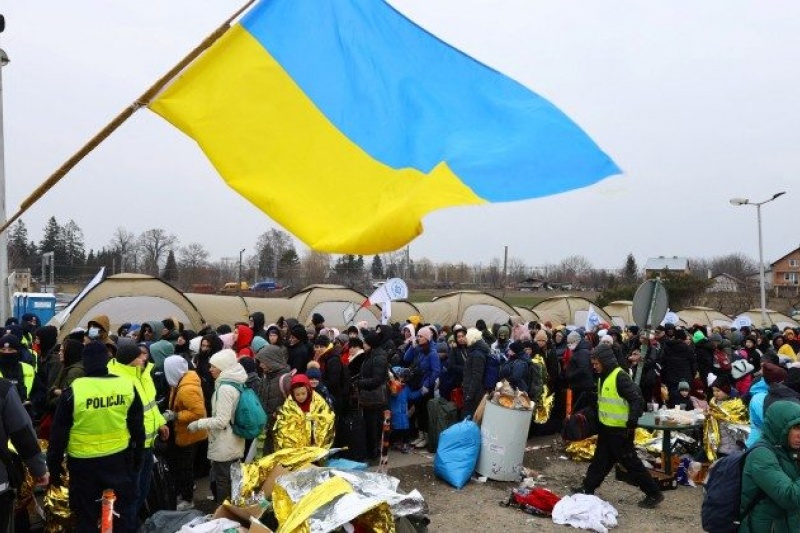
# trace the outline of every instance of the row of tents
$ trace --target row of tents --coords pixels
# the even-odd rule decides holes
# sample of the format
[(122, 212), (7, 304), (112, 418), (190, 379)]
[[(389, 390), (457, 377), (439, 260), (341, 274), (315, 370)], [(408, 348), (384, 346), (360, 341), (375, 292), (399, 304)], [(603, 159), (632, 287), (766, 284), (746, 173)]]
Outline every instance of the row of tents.
[[(126, 322), (140, 322), (172, 316), (196, 331), (207, 325), (231, 324), (237, 321), (246, 321), (253, 312), (263, 312), (268, 323), (276, 321), (279, 317), (295, 317), (303, 323), (310, 323), (311, 315), (318, 313), (325, 317), (326, 325), (341, 328), (364, 321), (373, 326), (379, 323), (382, 311), (379, 306), (361, 307), (367, 296), (350, 288), (337, 285), (311, 285), (289, 298), (263, 298), (233, 295), (213, 295), (182, 292), (160, 279), (145, 275), (124, 273), (108, 277), (80, 295), (48, 323), (59, 328), (62, 337), (77, 327), (84, 327), (92, 316), (108, 315), (113, 329)], [(396, 301), (391, 303), (391, 320), (401, 322), (413, 315), (420, 315), (426, 322), (445, 325), (460, 323), (472, 327), (480, 318), (488, 324), (507, 322), (511, 316), (520, 316), (525, 321), (549, 321), (553, 324), (584, 325), (591, 311), (595, 311), (602, 321), (623, 327), (633, 323), (631, 301), (619, 301), (602, 308), (585, 298), (568, 295), (550, 297), (531, 308), (513, 306), (493, 295), (479, 291), (459, 291), (437, 297), (429, 302)], [(750, 310), (734, 318), (706, 307), (690, 307), (676, 313), (680, 324), (729, 327), (742, 316), (748, 316), (754, 325), (762, 323), (760, 310)], [(768, 318), (780, 328), (798, 327), (798, 322), (780, 313), (768, 311)]]

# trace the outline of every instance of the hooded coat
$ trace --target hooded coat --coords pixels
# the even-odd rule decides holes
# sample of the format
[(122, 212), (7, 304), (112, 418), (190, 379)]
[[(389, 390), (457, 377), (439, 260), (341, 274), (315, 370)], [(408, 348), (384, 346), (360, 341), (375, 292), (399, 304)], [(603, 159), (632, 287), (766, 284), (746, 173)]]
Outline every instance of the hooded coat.
[(286, 360), (282, 347), (274, 345), (267, 345), (259, 350), (256, 357), (259, 362), (265, 364), (267, 368), (264, 374), (259, 394), (259, 398), (264, 409), (270, 419), (274, 419), (275, 415), (285, 401), (285, 396), (280, 386), (281, 377), (291, 372)]
[(484, 388), (483, 379), (486, 361), (490, 356), (490, 347), (482, 337), (468, 345), (467, 357), (464, 368), (464, 376), (462, 385), (464, 394), (465, 408), (466, 411), (473, 412), (481, 398), (484, 392)]
[(187, 428), (191, 422), (207, 417), (207, 413), (199, 376), (195, 371), (187, 371), (181, 378), (177, 385), (171, 389), (169, 401), (169, 409), (175, 413), (175, 418), (173, 424), (173, 429), (175, 436), (175, 444), (181, 448), (208, 439), (206, 431), (189, 432)]
[(752, 447), (761, 437), (762, 432), (765, 408), (765, 399), (769, 391), (770, 387), (763, 378), (753, 384), (750, 390), (751, 396), (750, 402), (748, 407), (750, 424), (750, 433), (745, 444), (748, 449)]
[(762, 439), (768, 446), (755, 448), (746, 458), (742, 476), (740, 512), (744, 512), (756, 498), (760, 498), (748, 516), (743, 519), (738, 531), (742, 533), (794, 533), (800, 530), (800, 515), (797, 511), (800, 506), (800, 464), (797, 459), (799, 451), (788, 448), (788, 431), (794, 426), (800, 424), (800, 405), (792, 402), (780, 401), (768, 408), (765, 415)]
[[(565, 374), (570, 388), (574, 391), (581, 391), (592, 390), (594, 387), (593, 371), (591, 365), (591, 345), (587, 339), (582, 338), (572, 352), (568, 362)], [(577, 400), (577, 396), (573, 399)]]
[(238, 357), (253, 357), (254, 355), (250, 346), (254, 336), (253, 330), (249, 328), (249, 326), (241, 324), (237, 326), (237, 338), (233, 349), (237, 352)]
[(254, 335), (266, 339), (267, 337), (267, 332), (265, 328), (265, 316), (263, 312), (258, 311), (251, 313), (250, 317), (253, 322), (253, 326), (252, 330)]
[(223, 382), (230, 381), (244, 385), (247, 378), (247, 374), (242, 366), (237, 363), (221, 372), (215, 383), (215, 387), (212, 399), (212, 413), (210, 418), (203, 418), (198, 421), (198, 429), (207, 430), (209, 442), (208, 451), (208, 459), (217, 462), (224, 462), (242, 459), (244, 454), (245, 440), (233, 433), (232, 424), (240, 393), (237, 389)]
[(691, 383), (697, 370), (697, 365), (692, 347), (688, 345), (683, 340), (667, 340), (665, 344), (662, 360), (662, 380), (671, 390), (676, 388), (681, 381), (685, 381)]

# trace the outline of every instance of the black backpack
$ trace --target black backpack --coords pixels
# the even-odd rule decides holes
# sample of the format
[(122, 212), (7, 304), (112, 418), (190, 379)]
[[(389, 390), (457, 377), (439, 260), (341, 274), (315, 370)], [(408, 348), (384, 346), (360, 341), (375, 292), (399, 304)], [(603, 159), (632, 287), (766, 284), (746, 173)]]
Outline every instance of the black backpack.
[(761, 440), (748, 450), (735, 452), (716, 461), (709, 470), (708, 478), (704, 486), (701, 513), (702, 528), (709, 533), (737, 533), (740, 524), (764, 497), (764, 493), (760, 491), (750, 503), (745, 511), (740, 513), (742, 478), (746, 457), (754, 450), (760, 447), (771, 448), (769, 444)]
[(562, 439), (566, 441), (578, 441), (586, 439), (597, 434), (599, 426), (598, 416), (593, 407), (587, 407), (572, 414), (565, 420), (562, 432)]

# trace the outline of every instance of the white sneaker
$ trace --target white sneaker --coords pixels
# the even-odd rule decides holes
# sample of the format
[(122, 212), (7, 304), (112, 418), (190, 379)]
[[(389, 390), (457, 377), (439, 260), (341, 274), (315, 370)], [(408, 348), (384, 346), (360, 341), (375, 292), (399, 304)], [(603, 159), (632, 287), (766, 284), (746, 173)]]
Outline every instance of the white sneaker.
[(418, 449), (425, 448), (427, 445), (427, 435), (423, 432), (421, 437), (413, 446)]
[(412, 446), (416, 446), (416, 444), (422, 440), (422, 433), (420, 432), (418, 437), (410, 442), (409, 445)]
[(178, 511), (183, 511), (187, 510), (192, 509), (194, 508), (194, 504), (193, 502), (185, 501), (179, 498), (178, 499), (176, 509)]

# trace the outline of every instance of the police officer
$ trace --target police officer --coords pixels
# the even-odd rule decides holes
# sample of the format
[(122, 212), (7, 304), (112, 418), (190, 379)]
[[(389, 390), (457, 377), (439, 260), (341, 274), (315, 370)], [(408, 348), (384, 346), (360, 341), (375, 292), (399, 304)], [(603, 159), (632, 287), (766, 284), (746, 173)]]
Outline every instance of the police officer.
[(13, 335), (5, 335), (0, 340), (0, 378), (4, 378), (10, 380), (16, 387), (18, 393), (24, 404), (30, 411), (30, 395), (33, 387), (35, 375), (35, 370), (33, 366), (20, 360), (23, 350), (22, 345), (17, 337)]
[(114, 509), (120, 516), (114, 519), (114, 531), (135, 531), (135, 517), (130, 517), (130, 505), (135, 493), (134, 473), (141, 467), (144, 439), (144, 421), (142, 404), (133, 382), (129, 378), (110, 375), (107, 370), (108, 352), (102, 342), (90, 341), (84, 348), (82, 354), (85, 376), (77, 379), (61, 394), (52, 425), (47, 461), (54, 483), (61, 483), (62, 462), (66, 451), (70, 485), (70, 508), (76, 519), (76, 532), (97, 532), (100, 513), (100, 499), (104, 489), (113, 489), (116, 496)]
[(149, 491), (152, 477), (154, 458), (154, 444), (156, 437), (160, 436), (165, 442), (169, 437), (169, 429), (156, 401), (156, 388), (152, 375), (155, 364), (148, 362), (149, 353), (146, 346), (138, 346), (130, 339), (119, 339), (116, 355), (108, 364), (109, 373), (115, 375), (131, 379), (143, 404), (145, 439), (143, 453), (143, 458), (139, 471), (134, 474), (137, 489), (131, 504), (130, 514), (135, 520), (144, 501)]
[(639, 502), (639, 506), (645, 508), (655, 508), (664, 498), (658, 486), (637, 456), (634, 445), (634, 434), (638, 419), (643, 412), (644, 402), (640, 389), (632, 380), (628, 374), (619, 367), (617, 359), (611, 346), (601, 342), (590, 357), (595, 374), (599, 374), (597, 405), (600, 425), (595, 453), (581, 486), (572, 491), (591, 495), (601, 484), (615, 463), (620, 463), (628, 472), (645, 494), (645, 498)]
[[(14, 508), (15, 490), (19, 489), (23, 480), (24, 473), (18, 460), (24, 461), (38, 486), (48, 485), (49, 479), (47, 469), (32, 424), (13, 383), (5, 379), (0, 379), (0, 532), (4, 533), (14, 531)], [(8, 449), (9, 441), (13, 445), (16, 455)]]

